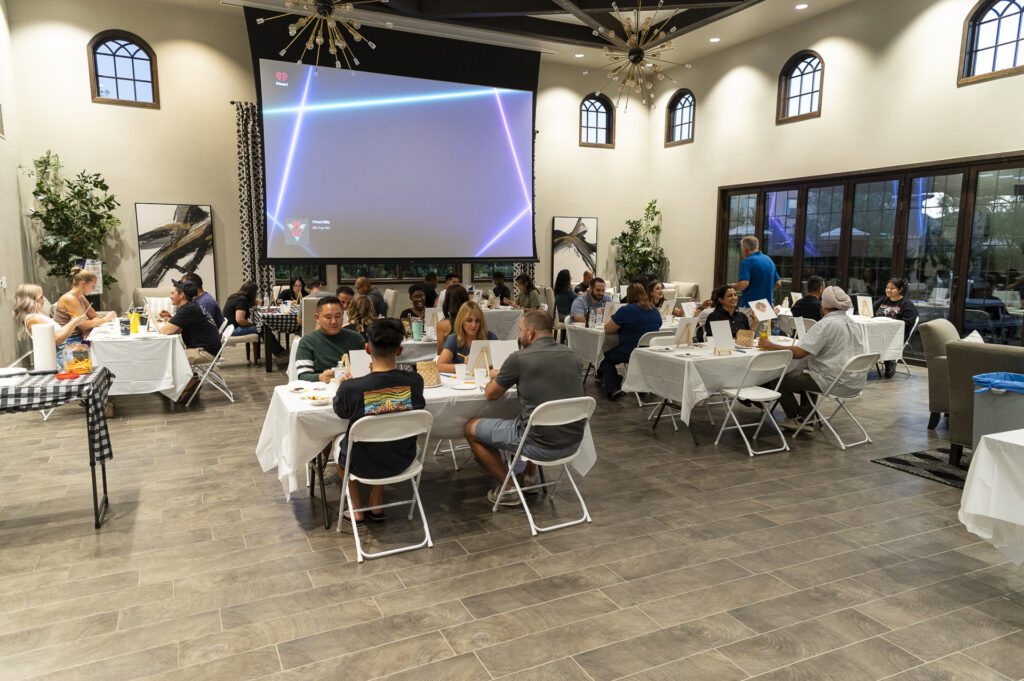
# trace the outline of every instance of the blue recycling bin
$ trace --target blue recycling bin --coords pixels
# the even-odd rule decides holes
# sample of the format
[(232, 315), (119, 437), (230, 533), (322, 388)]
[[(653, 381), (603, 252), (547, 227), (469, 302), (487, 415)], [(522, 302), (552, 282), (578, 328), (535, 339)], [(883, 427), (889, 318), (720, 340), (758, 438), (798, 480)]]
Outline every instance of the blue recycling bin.
[(988, 434), (1010, 431), (1024, 428), (1024, 375), (1006, 372), (993, 372), (973, 376), (975, 388), (973, 423), (973, 445), (976, 450), (981, 437)]

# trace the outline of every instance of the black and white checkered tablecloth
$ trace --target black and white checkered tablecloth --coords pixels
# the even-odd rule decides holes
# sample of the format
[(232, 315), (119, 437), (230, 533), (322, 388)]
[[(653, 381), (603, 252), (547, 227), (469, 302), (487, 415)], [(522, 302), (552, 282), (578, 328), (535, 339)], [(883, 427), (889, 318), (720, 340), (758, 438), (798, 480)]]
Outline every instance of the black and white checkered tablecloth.
[(113, 375), (106, 367), (99, 367), (91, 373), (72, 380), (57, 380), (54, 374), (27, 376), (15, 386), (0, 387), (0, 413), (9, 413), (50, 409), (80, 399), (85, 403), (90, 452), (97, 461), (111, 459), (113, 454), (107, 426), (105, 410), (107, 395), (113, 380)]
[(278, 333), (297, 333), (299, 330), (298, 313), (270, 313), (264, 312), (254, 309), (252, 313), (253, 315), (253, 322), (260, 327), (261, 333), (263, 324)]

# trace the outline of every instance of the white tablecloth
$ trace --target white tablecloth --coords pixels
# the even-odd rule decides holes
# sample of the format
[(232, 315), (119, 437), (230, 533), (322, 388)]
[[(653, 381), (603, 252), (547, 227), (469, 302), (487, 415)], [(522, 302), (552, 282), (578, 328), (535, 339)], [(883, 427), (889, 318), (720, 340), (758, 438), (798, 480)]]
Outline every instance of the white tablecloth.
[[(256, 451), (257, 456), (264, 473), (277, 467), (279, 479), (287, 495), (294, 491), (305, 481), (304, 466), (328, 444), (333, 437), (345, 431), (348, 422), (336, 416), (331, 406), (313, 406), (299, 394), (289, 392), (288, 386), (278, 386), (275, 390), (267, 413)], [(519, 414), (520, 404), (515, 390), (508, 391), (502, 399), (488, 402), (480, 390), (464, 391), (444, 386), (425, 390), (426, 409), (434, 416), (431, 439), (463, 440), (465, 424), (471, 419), (480, 417), (514, 418)], [(584, 474), (597, 458), (589, 428), (584, 439), (583, 450), (574, 467)], [(332, 395), (336, 387), (330, 385), (324, 394)]]
[[(727, 387), (736, 387), (743, 375), (746, 365), (757, 350), (746, 348), (728, 355), (714, 356), (710, 344), (699, 347), (687, 348), (683, 347), (664, 352), (648, 348), (637, 348), (631, 355), (622, 389), (628, 392), (649, 392), (680, 404), (680, 418), (688, 425), (692, 409), (703, 400)], [(767, 376), (752, 374), (744, 385), (758, 385), (767, 381)], [(773, 338), (779, 344), (787, 343), (787, 339)], [(797, 365), (791, 363), (791, 369)]]
[[(863, 333), (863, 341), (865, 345), (865, 352), (870, 353), (875, 352), (879, 353), (881, 361), (897, 360), (902, 357), (905, 325), (903, 321), (885, 317), (865, 317), (856, 315), (851, 318), (857, 322)], [(783, 332), (791, 335), (794, 329), (793, 317), (789, 314), (783, 313), (778, 316), (779, 328)]]
[(959, 519), (969, 531), (991, 543), (1011, 561), (1018, 564), (1024, 563), (1024, 429), (983, 436), (973, 456), (965, 483), (959, 514)]
[(175, 401), (193, 376), (180, 335), (163, 335), (151, 333), (128, 336), (121, 336), (118, 325), (106, 324), (93, 330), (88, 339), (92, 342), (92, 356), (94, 365), (108, 368), (115, 378), (109, 392), (110, 396), (159, 392)]
[[(600, 328), (592, 328), (586, 327), (582, 324), (568, 324), (566, 328), (566, 337), (568, 347), (573, 350), (583, 363), (585, 368), (589, 363), (599, 367), (605, 352), (619, 344), (619, 334), (607, 334)], [(674, 318), (662, 324), (662, 331), (674, 331), (676, 327)]]
[(522, 309), (514, 309), (513, 308), (493, 310), (485, 309), (484, 314), (488, 329), (496, 335), (499, 340), (512, 340), (518, 337), (519, 330), (518, 326), (519, 320), (523, 313)]
[(398, 358), (398, 362), (402, 364), (409, 364), (413, 365), (419, 361), (432, 361), (437, 354), (437, 348), (436, 339), (415, 341), (407, 338), (402, 345), (402, 353)]

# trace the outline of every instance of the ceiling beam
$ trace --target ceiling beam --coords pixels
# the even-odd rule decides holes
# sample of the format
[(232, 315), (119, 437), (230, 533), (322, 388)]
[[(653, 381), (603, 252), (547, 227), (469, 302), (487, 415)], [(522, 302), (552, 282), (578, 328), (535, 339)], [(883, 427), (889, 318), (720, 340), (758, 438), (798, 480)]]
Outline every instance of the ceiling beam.
[(593, 31), (597, 31), (599, 35), (612, 44), (622, 50), (629, 51), (630, 47), (619, 35), (589, 14), (580, 9), (573, 0), (552, 0), (552, 2), (590, 27)]
[(529, 17), (480, 17), (471, 19), (449, 20), (440, 23), (527, 37), (539, 40), (599, 49), (610, 44), (605, 40), (593, 35), (592, 29), (575, 24), (551, 21)]
[[(424, 18), (434, 19), (542, 15), (567, 13), (553, 0), (420, 0), (421, 12)], [(742, 2), (744, 0), (666, 0), (661, 10), (720, 8), (726, 9)], [(611, 9), (611, 0), (573, 0), (573, 4), (579, 11), (590, 14), (599, 14), (608, 13)], [(636, 5), (636, 0), (623, 0), (619, 9), (632, 11)], [(657, 8), (657, 0), (644, 0), (642, 10), (653, 11)]]
[(765, 0), (744, 0), (744, 1), (728, 9), (713, 10), (709, 9), (697, 9), (683, 12), (672, 18), (664, 27), (665, 37), (652, 42), (645, 49), (650, 50), (666, 42), (725, 18), (760, 3)]

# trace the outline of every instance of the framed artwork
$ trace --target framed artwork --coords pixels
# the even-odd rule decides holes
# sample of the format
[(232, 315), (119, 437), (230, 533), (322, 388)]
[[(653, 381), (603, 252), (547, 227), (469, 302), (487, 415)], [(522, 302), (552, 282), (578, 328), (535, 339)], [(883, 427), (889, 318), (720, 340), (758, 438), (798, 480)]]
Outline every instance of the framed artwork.
[(598, 221), (596, 217), (557, 217), (553, 217), (552, 239), (552, 282), (560, 270), (566, 269), (570, 271), (572, 283), (582, 281), (583, 271), (597, 272)]
[(141, 272), (141, 286), (145, 288), (170, 288), (172, 279), (179, 279), (184, 273), (196, 273), (202, 278), (204, 290), (216, 297), (214, 250), (211, 206), (195, 204), (135, 203)]

